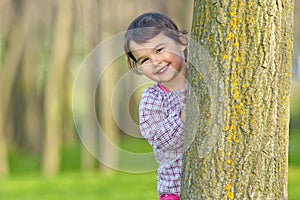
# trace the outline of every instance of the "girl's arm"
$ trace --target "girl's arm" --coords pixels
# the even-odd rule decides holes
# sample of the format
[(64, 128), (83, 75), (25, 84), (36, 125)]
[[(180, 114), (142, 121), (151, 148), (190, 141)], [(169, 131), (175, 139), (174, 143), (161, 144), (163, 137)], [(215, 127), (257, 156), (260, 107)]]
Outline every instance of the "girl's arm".
[(183, 146), (184, 140), (184, 124), (181, 118), (185, 115), (184, 111), (179, 108), (178, 104), (174, 104), (174, 106), (170, 106), (168, 114), (162, 106), (162, 99), (150, 93), (144, 93), (142, 99), (140, 106), (140, 127), (142, 135), (146, 138), (153, 147), (153, 148), (165, 150), (166, 149), (177, 149)]

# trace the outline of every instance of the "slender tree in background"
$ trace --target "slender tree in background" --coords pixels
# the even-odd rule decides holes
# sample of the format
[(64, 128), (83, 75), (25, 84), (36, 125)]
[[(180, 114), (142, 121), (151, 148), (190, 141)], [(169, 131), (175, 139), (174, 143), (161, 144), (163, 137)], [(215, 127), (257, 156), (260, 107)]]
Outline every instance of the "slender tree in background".
[[(74, 1), (29, 1), (31, 2), (8, 0), (1, 0), (0, 5), (0, 23), (1, 27), (0, 46), (1, 53), (0, 82), (0, 170), (1, 177), (9, 175), (9, 165), (8, 152), (13, 152), (13, 155), (33, 154), (36, 159), (33, 163), (36, 167), (40, 166), (45, 175), (49, 175), (57, 173), (61, 164), (61, 160), (65, 159), (64, 149), (75, 145), (72, 118), (70, 114), (71, 101), (70, 96), (73, 86), (74, 66), (81, 64), (76, 61), (82, 62), (79, 58), (87, 53), (101, 41), (125, 29), (129, 21), (145, 9), (153, 8), (165, 12), (166, 4), (158, 0), (152, 1), (146, 1), (134, 0), (130, 2), (121, 1), (94, 0), (90, 2)], [(107, 102), (111, 102), (110, 95), (114, 82), (112, 78), (117, 79), (122, 70), (116, 70), (114, 66), (110, 66), (110, 72), (102, 79), (99, 88), (105, 85), (109, 86), (97, 94), (103, 94), (97, 104), (99, 109), (95, 112), (103, 114), (101, 122), (108, 136), (114, 144), (118, 143), (119, 131), (113, 124), (112, 116), (108, 117)], [(104, 152), (107, 160), (118, 164), (118, 155), (105, 145), (101, 145), (99, 151)], [(82, 170), (95, 166), (95, 159), (88, 154), (82, 153)], [(123, 14), (111, 17), (110, 13), (112, 7), (115, 12)], [(84, 30), (73, 29), (73, 25), (78, 26)], [(73, 8), (75, 4), (79, 5), (80, 11)], [(93, 125), (87, 125), (87, 131)], [(172, 10), (174, 5), (167, 8)], [(79, 153), (72, 150), (72, 154)], [(99, 102), (105, 102), (103, 106)], [(122, 13), (123, 9), (128, 12)], [(44, 151), (40, 153), (41, 147)], [(126, 70), (123, 64), (122, 69)], [(72, 66), (68, 68), (70, 62)], [(76, 167), (78, 163), (72, 166)]]
[[(28, 150), (36, 154), (40, 152), (41, 135), (43, 121), (42, 112), (40, 111), (41, 107), (40, 97), (41, 95), (38, 91), (38, 82), (36, 78), (38, 74), (37, 65), (38, 67), (38, 42), (35, 37), (37, 36), (36, 33), (38, 20), (32, 20), (31, 25), (31, 34), (29, 34), (25, 48), (22, 60), (21, 67), (22, 77), (18, 87), (22, 87), (21, 88), (23, 95), (23, 105), (24, 115), (19, 114), (19, 121), (23, 120), (24, 126), (20, 128), (19, 134), (22, 135), (18, 140), (22, 141), (24, 147)], [(42, 5), (38, 4), (35, 1), (34, 10), (31, 11), (33, 16), (38, 14), (36, 10), (41, 9)]]
[(60, 117), (62, 112), (61, 107), (61, 103), (63, 91), (63, 80), (66, 75), (68, 63), (70, 55), (71, 46), (73, 35), (73, 13), (72, 0), (66, 0), (62, 1), (58, 1), (58, 13), (56, 26), (55, 33), (55, 38), (53, 52), (53, 58), (52, 62), (47, 79), (45, 94), (45, 127), (46, 125), (45, 136), (44, 148), (43, 157), (43, 173), (46, 175), (53, 175), (57, 173), (59, 169), (60, 163), (60, 154), (61, 138), (63, 134), (62, 129), (61, 119)]
[[(293, 10), (294, 2), (290, 0), (266, 1), (239, 0), (227, 1), (195, 0), (192, 30), (192, 39), (207, 51), (208, 54), (201, 52), (197, 45), (191, 47), (191, 62), (194, 66), (189, 68), (189, 81), (191, 85), (188, 90), (187, 105), (187, 111), (189, 115), (187, 121), (187, 138), (192, 140), (184, 155), (182, 190), (182, 199), (287, 199), (288, 154), (289, 112), (289, 103), (291, 76), (293, 40)], [(191, 96), (192, 91), (196, 95), (197, 103)], [(211, 84), (206, 80), (214, 80), (216, 84)], [(195, 133), (188, 127), (196, 127)], [(207, 63), (207, 55), (212, 59)], [(200, 113), (199, 118), (197, 112), (198, 109)]]
[[(120, 141), (120, 130), (123, 127), (118, 128), (115, 122), (116, 120), (113, 115), (111, 104), (112, 100), (112, 95), (119, 75), (125, 72), (124, 68), (118, 71), (118, 67), (116, 63), (113, 63), (109, 66), (104, 66), (103, 61), (107, 58), (112, 56), (115, 52), (114, 48), (110, 48), (103, 52), (99, 56), (99, 66), (103, 67), (107, 67), (104, 73), (99, 82), (99, 101), (100, 103), (98, 111), (99, 114), (100, 124), (104, 134), (107, 138), (109, 142), (100, 139), (99, 144), (99, 154), (103, 165), (100, 165), (100, 170), (108, 172), (112, 170), (108, 167), (118, 167), (121, 162), (119, 159), (118, 150), (119, 149), (114, 146), (118, 146)], [(119, 28), (119, 27), (127, 25), (128, 21), (129, 21), (128, 17), (124, 18), (117, 16), (113, 24), (110, 22), (111, 16), (110, 14), (111, 10), (115, 10), (115, 12), (122, 12), (122, 10), (126, 10), (127, 12), (132, 14), (137, 15), (137, 10), (146, 6), (145, 4), (151, 4), (152, 7), (156, 7), (165, 6), (165, 4), (159, 1), (145, 2), (137, 0), (132, 1), (129, 3), (125, 1), (109, 0), (101, 0), (99, 6), (100, 6), (99, 10), (101, 10), (100, 15), (100, 19), (101, 37), (100, 37), (102, 41), (112, 36)], [(118, 105), (124, 106), (124, 100), (122, 94), (118, 94)], [(133, 80), (130, 84), (134, 85)], [(135, 7), (131, 6), (135, 4)], [(118, 115), (120, 113), (114, 113)]]
[(14, 82), (17, 75), (19, 64), (22, 57), (23, 51), (29, 36), (29, 31), (33, 17), (32, 13), (33, 7), (31, 3), (25, 3), (24, 6), (25, 8), (20, 16), (11, 16), (12, 18), (17, 17), (22, 19), (19, 20), (15, 19), (17, 22), (11, 28), (11, 33), (7, 36), (7, 40), (8, 48), (3, 65), (1, 68), (0, 77), (0, 85), (1, 89), (0, 98), (0, 176), (8, 176), (9, 172), (7, 152), (6, 136), (14, 134), (8, 128), (8, 124), (10, 124), (12, 120), (9, 119), (9, 117), (13, 117), (9, 114), (9, 104), (12, 93), (13, 87)]
[[(85, 53), (87, 56), (89, 52), (93, 50), (99, 42), (99, 12), (98, 7), (99, 1), (82, 1), (80, 0), (76, 2), (81, 15), (80, 19), (82, 20), (80, 24), (83, 30), (84, 36), (84, 47)], [(97, 145), (97, 124), (92, 120), (85, 118), (83, 124), (82, 131), (84, 134), (80, 137), (85, 137), (84, 141), (89, 140), (88, 144), (94, 146), (91, 148), (95, 149)], [(96, 159), (87, 151), (85, 146), (83, 144), (81, 155), (81, 169), (84, 171), (88, 171), (92, 170), (96, 168)], [(97, 77), (94, 76), (95, 72), (91, 67), (86, 76), (86, 87), (82, 93), (83, 98), (91, 98), (91, 94), (95, 93), (94, 86), (97, 85)], [(98, 62), (94, 59), (90, 61), (89, 65), (95, 66)], [(96, 113), (92, 112), (95, 110), (89, 110), (88, 116), (92, 116)], [(93, 99), (85, 99), (86, 102), (93, 102)]]

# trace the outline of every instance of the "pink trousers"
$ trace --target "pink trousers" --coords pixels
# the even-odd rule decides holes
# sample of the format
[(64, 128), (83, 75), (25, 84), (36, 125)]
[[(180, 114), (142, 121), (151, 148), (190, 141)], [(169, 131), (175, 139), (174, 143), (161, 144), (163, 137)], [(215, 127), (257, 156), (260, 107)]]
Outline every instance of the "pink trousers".
[(180, 200), (180, 197), (172, 194), (165, 194), (161, 196), (160, 195), (160, 200)]

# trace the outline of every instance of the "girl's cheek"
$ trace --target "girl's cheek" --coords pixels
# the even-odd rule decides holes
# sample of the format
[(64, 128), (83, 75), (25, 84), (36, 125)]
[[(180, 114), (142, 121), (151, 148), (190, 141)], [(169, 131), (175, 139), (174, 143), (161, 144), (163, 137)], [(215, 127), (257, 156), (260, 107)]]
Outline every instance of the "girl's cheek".
[(165, 60), (170, 60), (172, 57), (172, 52), (168, 51), (166, 51), (165, 53), (164, 51), (163, 58)]

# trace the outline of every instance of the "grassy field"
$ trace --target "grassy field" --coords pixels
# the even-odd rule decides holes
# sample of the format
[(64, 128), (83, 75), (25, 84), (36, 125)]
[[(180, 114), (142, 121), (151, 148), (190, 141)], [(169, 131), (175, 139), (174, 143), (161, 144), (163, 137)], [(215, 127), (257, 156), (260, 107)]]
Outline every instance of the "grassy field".
[[(118, 172), (114, 172), (107, 174), (97, 172), (89, 173), (83, 173), (79, 172), (79, 160), (77, 156), (73, 156), (76, 149), (64, 149), (64, 154), (63, 170), (61, 174), (52, 178), (47, 178), (43, 177), (37, 172), (39, 167), (36, 158), (16, 154), (11, 156), (12, 176), (5, 180), (0, 180), (0, 199), (7, 200), (94, 200), (152, 200), (157, 199), (156, 193), (155, 172), (140, 174), (134, 174)], [(300, 159), (299, 155), (300, 149), (300, 133), (293, 132), (290, 137), (289, 168), (289, 200), (296, 200), (300, 199)]]
[[(116, 172), (111, 174), (92, 173), (88, 174), (70, 173), (65, 173), (54, 178), (47, 179), (39, 176), (23, 176), (13, 177), (7, 180), (0, 181), (0, 199), (7, 200), (89, 200), (152, 200), (157, 199), (155, 189), (155, 173), (139, 174), (132, 174)], [(289, 180), (289, 200), (298, 200), (300, 197), (300, 183), (299, 179), (300, 175), (300, 167), (290, 167)]]
[(289, 200), (299, 200), (300, 198), (300, 167), (298, 166), (290, 166), (289, 169), (289, 181), (288, 186)]
[(142, 200), (140, 199), (148, 200), (152, 200), (156, 198), (155, 185), (153, 181), (155, 178), (155, 173), (139, 174), (116, 173), (118, 172), (110, 174), (92, 173), (87, 174), (71, 173), (65, 173), (54, 178), (45, 178), (38, 176), (20, 176), (0, 181), (0, 199), (7, 200), (87, 200), (97, 200), (101, 199), (110, 200)]
[(290, 135), (289, 152), (289, 199), (292, 200), (299, 200), (300, 198), (300, 150), (300, 130), (296, 131), (292, 130)]

